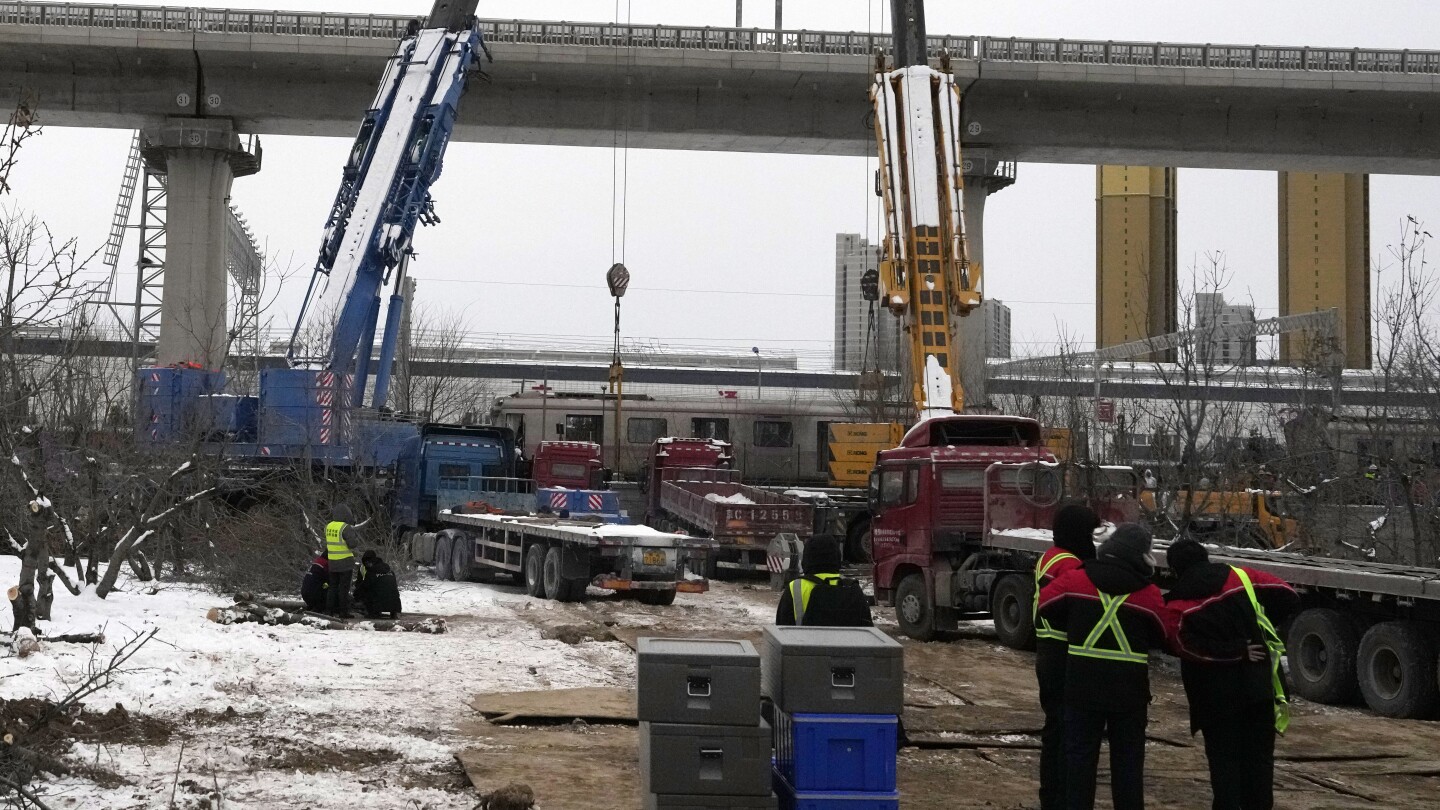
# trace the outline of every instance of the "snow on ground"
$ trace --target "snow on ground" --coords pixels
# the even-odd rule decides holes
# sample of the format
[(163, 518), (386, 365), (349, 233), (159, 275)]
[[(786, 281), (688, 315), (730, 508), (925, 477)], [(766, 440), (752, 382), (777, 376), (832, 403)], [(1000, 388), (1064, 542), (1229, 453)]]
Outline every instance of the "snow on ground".
[[(94, 653), (102, 660), (134, 635), (159, 627), (159, 633), (127, 663), (115, 683), (86, 702), (100, 711), (119, 703), (132, 713), (150, 714), (178, 722), (181, 733), (166, 746), (143, 748), (127, 745), (77, 746), (73, 753), (134, 781), (132, 785), (108, 790), (76, 777), (43, 785), (52, 807), (131, 808), (166, 806), (176, 781), (223, 790), (226, 808), (331, 807), (474, 807), (474, 795), (431, 788), (463, 742), (456, 724), (474, 716), (466, 701), (481, 692), (633, 683), (633, 657), (623, 645), (542, 641), (535, 618), (560, 606), (525, 596), (514, 587), (434, 581), (426, 576), (403, 592), (406, 612), (446, 615), (451, 629), (444, 635), (318, 630), (304, 626), (220, 625), (206, 621), (206, 610), (230, 602), (225, 597), (196, 587), (122, 581), (122, 589), (103, 601), (88, 591), (77, 598), (60, 592), (46, 634), (104, 629), (106, 640)], [(85, 676), (93, 654), (89, 646), (56, 643), (29, 658), (0, 658), (0, 698), (60, 697)], [(385, 761), (326, 771), (324, 753), (351, 751), (360, 761), (378, 750)], [(198, 724), (184, 716), (198, 709), (219, 714), (231, 708), (242, 717), (222, 723)], [(15, 557), (0, 557), (0, 581), (14, 582), (20, 565)], [(181, 758), (179, 735), (189, 736)]]

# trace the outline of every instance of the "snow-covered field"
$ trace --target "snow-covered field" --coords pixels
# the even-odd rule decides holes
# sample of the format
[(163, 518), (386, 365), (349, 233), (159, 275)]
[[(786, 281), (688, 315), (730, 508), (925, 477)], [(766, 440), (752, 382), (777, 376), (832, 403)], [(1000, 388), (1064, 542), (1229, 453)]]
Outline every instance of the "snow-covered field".
[[(466, 744), (456, 725), (475, 716), (466, 703), (475, 694), (490, 691), (633, 684), (634, 666), (630, 650), (617, 642), (568, 644), (540, 639), (541, 625), (581, 620), (593, 607), (560, 605), (526, 597), (516, 587), (437, 582), (426, 575), (403, 593), (406, 612), (445, 615), (451, 629), (444, 635), (317, 630), (302, 626), (218, 625), (205, 620), (207, 608), (228, 604), (225, 597), (194, 587), (127, 582), (107, 599), (59, 593), (46, 634), (103, 630), (108, 640), (93, 653), (102, 660), (132, 636), (159, 627), (158, 635), (127, 663), (113, 686), (87, 700), (87, 708), (105, 710), (120, 702), (127, 710), (172, 720), (178, 728), (168, 744), (145, 747), (125, 744), (77, 745), (71, 754), (118, 773), (132, 784), (108, 790), (75, 776), (39, 785), (51, 807), (144, 808), (166, 807), (175, 788), (177, 807), (197, 807), (202, 790), (220, 789), (226, 808), (357, 807), (472, 808), (474, 793), (455, 790), (452, 752)], [(89, 646), (55, 643), (28, 658), (0, 658), (0, 698), (61, 697), (86, 674), (93, 655)], [(765, 613), (739, 594), (681, 595), (673, 611), (748, 619)], [(651, 609), (625, 602), (626, 624), (644, 625)], [(198, 722), (191, 712), (223, 713), (229, 708), (241, 716), (219, 722)], [(18, 559), (0, 557), (0, 581), (15, 582)]]

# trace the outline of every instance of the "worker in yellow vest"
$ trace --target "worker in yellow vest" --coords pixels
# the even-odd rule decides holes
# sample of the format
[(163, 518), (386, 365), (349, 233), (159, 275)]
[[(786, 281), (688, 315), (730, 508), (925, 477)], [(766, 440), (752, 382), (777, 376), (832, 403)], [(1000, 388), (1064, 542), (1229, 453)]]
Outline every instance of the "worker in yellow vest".
[(843, 559), (838, 543), (832, 537), (815, 537), (806, 543), (801, 556), (802, 576), (793, 580), (786, 586), (777, 609), (776, 625), (835, 626), (873, 626), (869, 602), (858, 582), (840, 575)]
[(1035, 595), (1031, 616), (1036, 630), (1036, 652), (1035, 667), (1041, 707), (1045, 718), (1041, 733), (1041, 748), (1039, 797), (1041, 810), (1063, 810), (1065, 802), (1064, 725), (1066, 664), (1068, 657), (1068, 640), (1064, 630), (1053, 626), (1038, 615), (1039, 595), (1045, 586), (1096, 556), (1094, 533), (1102, 523), (1096, 512), (1084, 504), (1076, 503), (1063, 505), (1056, 513), (1052, 523), (1052, 545), (1036, 563), (1034, 575)]
[(350, 618), (350, 604), (351, 582), (355, 561), (352, 545), (357, 539), (353, 515), (349, 507), (342, 503), (334, 507), (331, 521), (325, 526), (326, 557), (329, 571), (326, 599), (327, 613), (339, 618)]

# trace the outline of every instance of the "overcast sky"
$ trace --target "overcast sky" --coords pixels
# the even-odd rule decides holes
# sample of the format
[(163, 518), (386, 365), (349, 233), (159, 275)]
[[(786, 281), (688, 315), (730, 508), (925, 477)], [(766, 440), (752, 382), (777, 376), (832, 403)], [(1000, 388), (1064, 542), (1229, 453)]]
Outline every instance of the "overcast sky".
[[(680, 346), (759, 347), (828, 359), (832, 337), (834, 234), (853, 231), (875, 238), (870, 161), (860, 158), (630, 150), (625, 259), (634, 280), (624, 303), (624, 333)], [(461, 312), (473, 332), (550, 336), (558, 344), (608, 337), (611, 311), (602, 276), (612, 261), (611, 150), (455, 143), (447, 154), (444, 175), (433, 191), (443, 223), (416, 236), (420, 306), (428, 312)], [(1440, 3), (1417, 0), (1360, 3), (1329, 0), (1147, 2), (1043, 0), (980, 3), (931, 0), (926, 10), (930, 33), (1301, 45), (1433, 48), (1440, 25)], [(1088, 342), (1093, 337), (1095, 180), (1093, 166), (1022, 164), (1018, 184), (990, 199), (986, 214), (986, 294), (1011, 304), (1017, 353), (1054, 341), (1059, 331)], [(253, 227), (274, 266), (295, 272), (273, 314), (285, 326), (308, 277), (349, 143), (346, 139), (265, 137), (263, 172), (234, 182), (233, 198)], [(1181, 170), (1179, 182), (1179, 259), (1182, 275), (1208, 252), (1222, 252), (1234, 276), (1229, 297), (1254, 300), (1261, 318), (1276, 313), (1276, 180), (1273, 173)], [(131, 132), (53, 128), (27, 146), (14, 181), (16, 201), (93, 250), (105, 240)], [(1440, 182), (1430, 178), (1372, 177), (1372, 254), (1382, 261), (1406, 214), (1440, 221)], [(880, 31), (889, 24), (883, 0), (785, 0), (785, 28)], [(620, 1), (618, 17), (636, 22), (722, 26), (734, 24), (734, 0)], [(482, 3), (482, 17), (599, 21), (616, 19), (615, 0), (536, 0)], [(265, 3), (232, 2), (230, 7), (425, 14), (430, 0), (320, 2), (315, 0), (273, 0)], [(746, 0), (745, 25), (772, 25), (774, 3)], [(463, 103), (484, 106), (483, 86)], [(133, 265), (134, 247), (127, 243), (121, 262)], [(492, 68), (503, 70), (503, 45)], [(858, 92), (857, 110), (869, 104)]]

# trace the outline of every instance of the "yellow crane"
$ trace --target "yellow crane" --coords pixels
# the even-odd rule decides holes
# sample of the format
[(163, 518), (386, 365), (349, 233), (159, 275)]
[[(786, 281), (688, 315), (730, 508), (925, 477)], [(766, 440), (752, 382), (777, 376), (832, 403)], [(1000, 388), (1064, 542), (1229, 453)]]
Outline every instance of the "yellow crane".
[[(944, 54), (939, 71), (929, 66), (922, 0), (892, 0), (895, 39), (894, 62), (887, 67), (884, 55), (877, 56), (876, 75), (870, 91), (879, 164), (877, 190), (883, 201), (885, 230), (879, 274), (882, 305), (899, 318), (909, 347), (908, 364), (913, 383), (910, 397), (917, 420), (959, 412), (965, 407), (954, 321), (981, 307), (983, 268), (969, 260), (963, 218), (960, 132), (962, 124), (959, 91)], [(841, 486), (864, 485), (877, 450), (897, 444), (904, 426), (885, 423), (845, 423), (832, 426), (829, 450), (832, 485)]]

